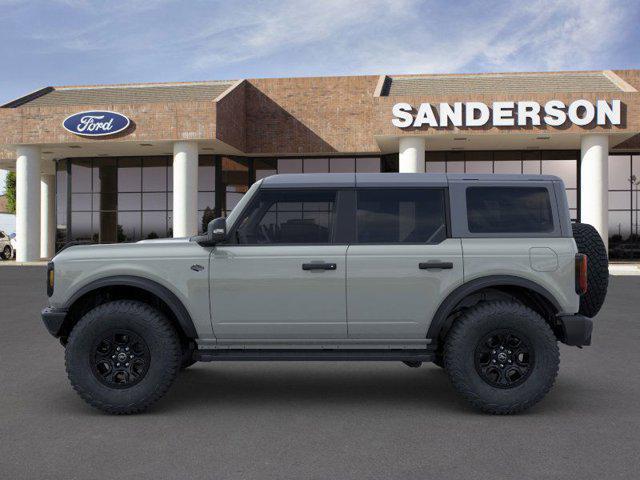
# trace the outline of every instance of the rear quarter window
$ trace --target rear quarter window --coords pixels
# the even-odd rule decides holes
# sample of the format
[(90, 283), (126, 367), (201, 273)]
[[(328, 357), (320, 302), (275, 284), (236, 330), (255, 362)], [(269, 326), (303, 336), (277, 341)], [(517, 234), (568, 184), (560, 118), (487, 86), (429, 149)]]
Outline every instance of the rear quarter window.
[(466, 199), (468, 228), (470, 233), (545, 233), (554, 231), (553, 215), (548, 189), (543, 187), (506, 187), (493, 186), (489, 187), (470, 187), (466, 189)]

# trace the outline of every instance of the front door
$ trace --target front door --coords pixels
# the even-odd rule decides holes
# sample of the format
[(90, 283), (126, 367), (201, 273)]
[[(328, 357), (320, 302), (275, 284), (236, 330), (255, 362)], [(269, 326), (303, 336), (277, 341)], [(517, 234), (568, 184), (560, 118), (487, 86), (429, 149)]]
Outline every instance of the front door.
[(334, 190), (319, 190), (263, 189), (258, 193), (230, 231), (230, 243), (214, 247), (211, 264), (211, 309), (215, 336), (222, 340), (256, 340), (300, 339), (302, 343), (320, 342), (324, 339), (343, 339), (347, 337), (345, 285), (346, 281), (346, 244), (337, 244), (335, 232), (338, 192)]
[(349, 337), (355, 339), (392, 339), (425, 340), (430, 320), (446, 294), (462, 282), (463, 274), (461, 239), (447, 238), (445, 188), (409, 188), (404, 189), (360, 189), (357, 193), (357, 224), (356, 241), (349, 247), (347, 257), (347, 296)]

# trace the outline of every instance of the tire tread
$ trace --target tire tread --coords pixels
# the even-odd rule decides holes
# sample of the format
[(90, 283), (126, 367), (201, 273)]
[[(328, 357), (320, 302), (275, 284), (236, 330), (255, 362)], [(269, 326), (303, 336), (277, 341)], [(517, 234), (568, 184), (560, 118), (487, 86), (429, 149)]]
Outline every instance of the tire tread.
[[(455, 389), (475, 408), (487, 413), (502, 415), (514, 414), (526, 410), (541, 400), (552, 388), (559, 370), (559, 350), (556, 337), (547, 323), (534, 311), (519, 302), (501, 301), (492, 301), (481, 303), (471, 308), (455, 322), (447, 336), (445, 345), (444, 364), (445, 369)], [(460, 351), (468, 341), (468, 332), (470, 325), (482, 318), (510, 310), (515, 315), (526, 316), (534, 322), (535, 326), (544, 337), (548, 355), (556, 359), (553, 370), (533, 396), (524, 400), (498, 404), (483, 398), (471, 387), (463, 370), (463, 358)]]
[(580, 297), (580, 304), (579, 313), (588, 317), (594, 317), (600, 310), (604, 302), (607, 292), (609, 279), (608, 262), (608, 255), (603, 241), (595, 228), (589, 224), (579, 223), (572, 223), (573, 236), (576, 242), (579, 252), (587, 255), (588, 259), (587, 268), (587, 275), (588, 285), (587, 292)]
[(70, 363), (68, 352), (65, 356), (65, 366), (71, 385), (81, 398), (90, 405), (107, 413), (119, 415), (135, 414), (146, 410), (164, 396), (177, 376), (181, 363), (180, 346), (178, 337), (173, 326), (158, 310), (143, 302), (132, 300), (118, 300), (99, 305), (87, 313), (74, 327), (70, 333), (67, 348), (74, 343), (76, 338), (92, 327), (94, 323), (100, 321), (101, 316), (117, 307), (119, 313), (139, 316), (146, 315), (149, 322), (153, 322), (158, 334), (171, 343), (174, 354), (171, 362), (172, 367), (165, 371), (162, 381), (158, 383), (152, 391), (141, 400), (125, 404), (113, 404), (96, 398), (89, 389), (85, 388), (82, 384), (76, 381), (76, 366)]

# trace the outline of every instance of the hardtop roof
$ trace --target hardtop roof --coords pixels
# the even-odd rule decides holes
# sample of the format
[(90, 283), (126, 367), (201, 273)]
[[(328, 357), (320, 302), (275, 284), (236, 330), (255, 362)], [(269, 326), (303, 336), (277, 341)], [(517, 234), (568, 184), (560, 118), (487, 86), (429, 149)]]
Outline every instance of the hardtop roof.
[(562, 181), (559, 177), (551, 175), (513, 174), (471, 174), (449, 173), (310, 173), (308, 174), (278, 174), (264, 178), (261, 188), (317, 188), (330, 187), (337, 188), (360, 187), (423, 187), (446, 186), (451, 182), (518, 182), (541, 181)]

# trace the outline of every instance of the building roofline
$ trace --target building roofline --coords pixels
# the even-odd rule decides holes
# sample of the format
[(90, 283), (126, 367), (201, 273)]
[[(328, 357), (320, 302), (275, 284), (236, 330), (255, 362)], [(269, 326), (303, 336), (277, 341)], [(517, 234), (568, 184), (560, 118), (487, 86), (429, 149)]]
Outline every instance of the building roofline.
[(50, 87), (56, 90), (70, 90), (93, 89), (128, 88), (142, 88), (165, 87), (195, 86), (200, 85), (232, 84), (237, 82), (236, 78), (227, 80), (211, 80), (182, 82), (159, 82), (141, 83), (137, 82), (131, 83), (107, 84), (79, 85), (68, 85), (56, 86)]
[[(4, 104), (0, 108), (14, 108), (29, 102), (54, 90), (68, 90), (126, 88), (173, 87), (197, 85), (211, 85), (228, 83), (236, 86), (244, 80), (248, 81), (279, 80), (324, 79), (359, 77), (378, 77), (375, 92), (380, 96), (388, 80), (392, 78), (398, 79), (405, 78), (438, 78), (473, 77), (478, 76), (489, 77), (512, 76), (527, 76), (534, 75), (547, 76), (573, 74), (603, 74), (625, 92), (638, 92), (611, 69), (602, 69), (600, 70), (581, 70), (510, 72), (443, 73), (416, 73), (345, 75), (282, 77), (261, 77), (241, 79), (229, 79), (182, 82), (168, 82), (101, 84), (71, 85), (49, 86), (42, 88)], [(627, 72), (640, 72), (640, 69), (631, 69)]]
[(245, 82), (245, 79), (240, 79), (231, 84), (230, 86), (214, 99), (215, 102), (219, 102), (221, 100), (233, 91), (240, 85), (244, 82)]
[(22, 105), (27, 103), (37, 98), (47, 94), (54, 90), (54, 87), (50, 86), (47, 86), (20, 97), (4, 104), (0, 106), (0, 108), (15, 108)]

